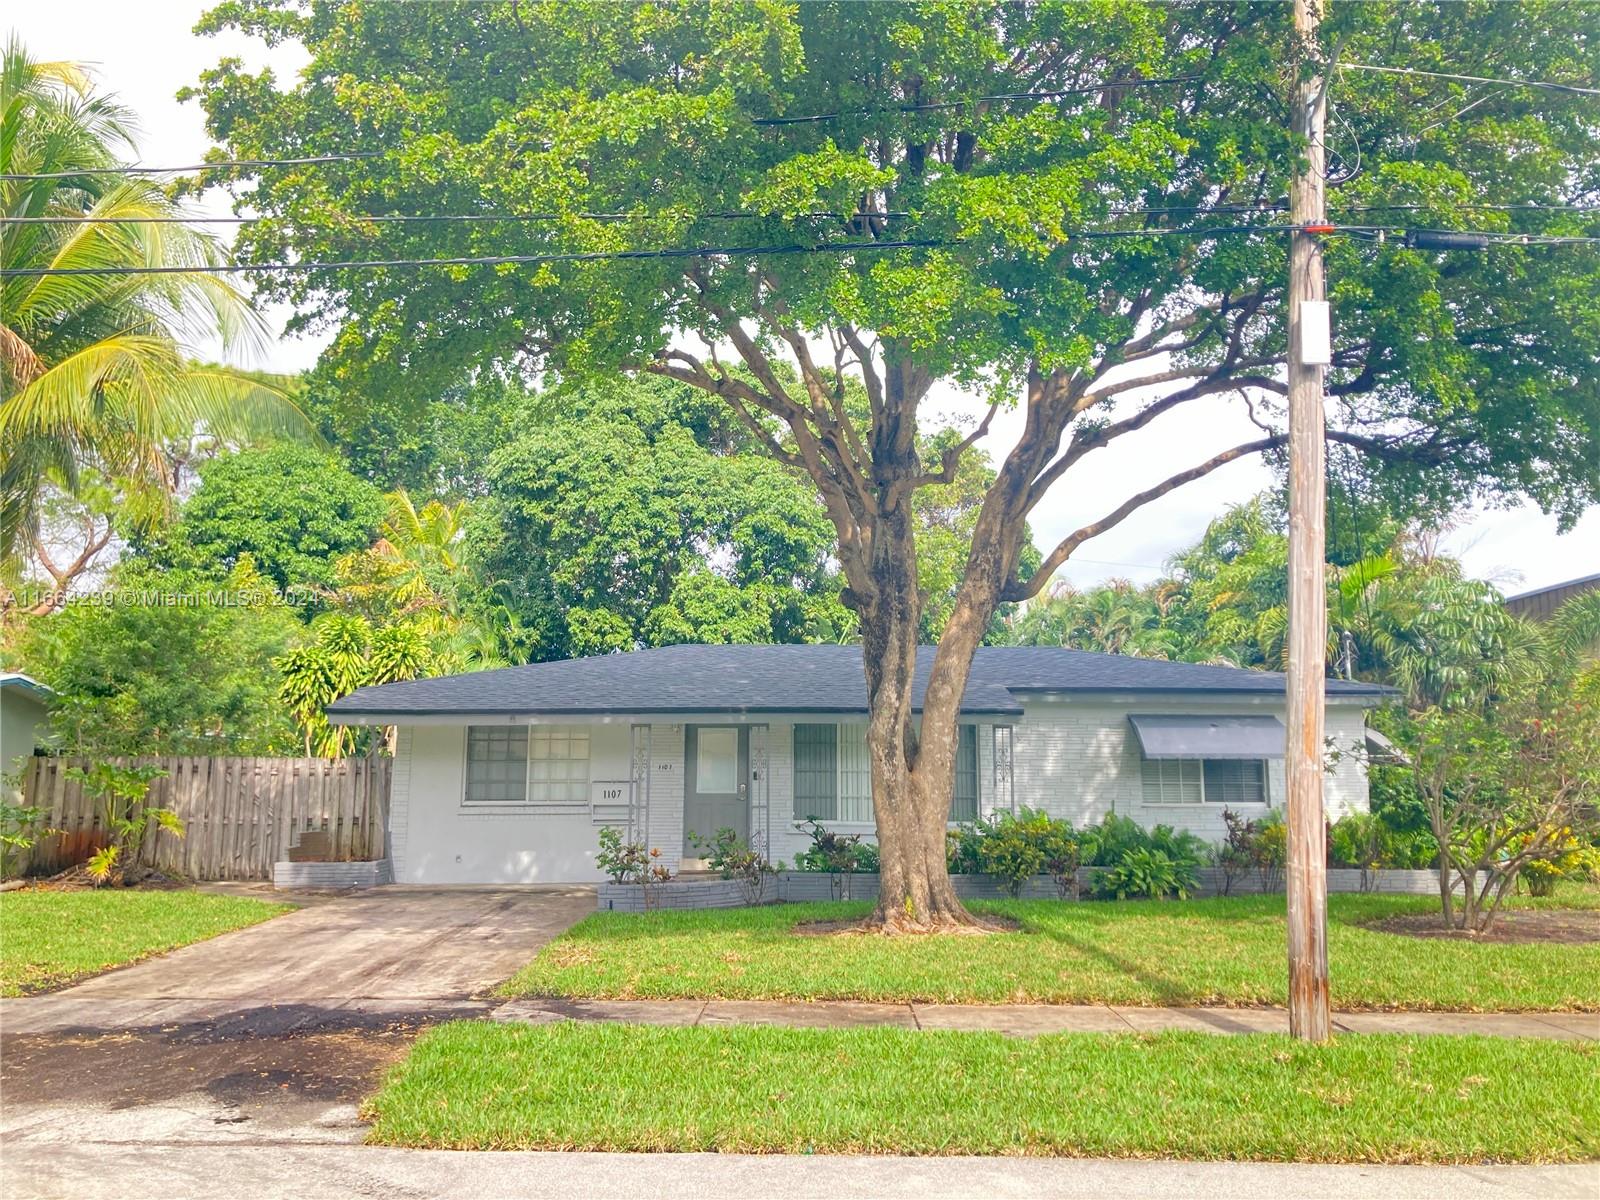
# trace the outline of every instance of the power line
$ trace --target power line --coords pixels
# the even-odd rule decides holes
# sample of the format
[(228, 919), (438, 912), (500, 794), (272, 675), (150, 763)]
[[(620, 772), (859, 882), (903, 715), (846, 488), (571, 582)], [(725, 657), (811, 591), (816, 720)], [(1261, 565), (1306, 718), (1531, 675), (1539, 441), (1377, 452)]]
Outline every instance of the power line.
[[(1127, 88), (1146, 87), (1199, 80), (1201, 75), (1107, 82), (1091, 86), (1033, 92), (982, 95), (969, 100), (857, 108), (828, 113), (785, 117), (753, 118), (751, 122), (755, 126), (772, 127), (832, 121), (851, 115), (869, 115), (880, 112), (911, 113), (961, 108), (976, 103), (995, 103), (1032, 99), (1048, 99)], [(390, 153), (386, 150), (288, 158), (237, 159), (167, 167), (134, 165), (80, 168), (76, 170), (47, 173), (0, 173), (0, 181), (14, 182), (77, 178), (87, 175), (158, 175), (216, 171), (230, 169), (264, 169), (291, 166), (314, 165), (377, 158)]]
[[(215, 264), (207, 266), (118, 266), (71, 268), (2, 268), (0, 277), (103, 276), (186, 274), (230, 274), (450, 266), (536, 265), (550, 263), (834, 253), (904, 249), (948, 248), (964, 244), (962, 239), (929, 238), (832, 243), (812, 245), (679, 247), (675, 248), (406, 259)], [(1519, 234), (1494, 231), (1420, 230), (1394, 226), (1331, 225), (1305, 229), (1315, 234), (1373, 237), (1390, 234), (1423, 233), (1462, 235), (1483, 238), (1487, 244), (1522, 246), (1600, 244), (1600, 237)], [(1075, 240), (1181, 237), (1203, 240), (1242, 234), (1277, 234), (1302, 232), (1300, 225), (1243, 224), (1200, 228), (1128, 230), (1080, 230), (1067, 233), (1064, 246)]]
[[(652, 213), (600, 212), (509, 214), (446, 214), (424, 215), (385, 214), (344, 214), (353, 223), (550, 223), (570, 219), (605, 221), (647, 220), (680, 217), (691, 221), (783, 219), (773, 213), (731, 211), (678, 214), (665, 211)], [(0, 225), (152, 224), (156, 225), (211, 224), (245, 225), (277, 220), (291, 227), (309, 227), (292, 219), (267, 216), (220, 216), (198, 215), (193, 217), (106, 217), (84, 216), (0, 217)], [(867, 211), (848, 213), (813, 211), (795, 215), (789, 219), (905, 219), (915, 215), (906, 211)]]
[[(0, 268), (0, 277), (99, 276), (183, 274), (230, 274), (450, 266), (531, 265), (564, 262), (619, 261), (735, 256), (790, 255), (808, 253), (846, 253), (859, 250), (948, 248), (964, 244), (964, 239), (931, 238), (848, 242), (810, 245), (681, 247), (677, 248), (404, 259), (214, 264), (207, 266), (119, 266), (68, 268)], [(1171, 237), (1178, 236), (1202, 239), (1246, 233), (1281, 233), (1294, 231), (1292, 226), (1251, 224), (1201, 228), (1130, 230), (1080, 230), (1066, 234), (1067, 244), (1074, 240)]]
[(1438, 78), (1464, 82), (1505, 85), (1541, 89), (1573, 94), (1600, 96), (1600, 89), (1556, 82), (1483, 77), (1471, 75), (1341, 61), (1335, 65), (1342, 68), (1384, 73)]
[(251, 273), (455, 266), (535, 265), (547, 263), (691, 258), (746, 255), (788, 255), (806, 253), (845, 253), (858, 250), (881, 250), (934, 247), (956, 244), (947, 240), (913, 240), (854, 242), (817, 245), (700, 247), (616, 251), (564, 252), (524, 255), (470, 256), (444, 258), (302, 262), (234, 263), (195, 267), (186, 266), (51, 268), (0, 268), (0, 277), (40, 277), (44, 276)]
[(314, 165), (382, 157), (390, 151), (369, 151), (280, 159), (246, 159), (224, 160), (207, 163), (163, 167), (139, 165), (121, 165), (101, 167), (84, 167), (69, 171), (42, 173), (0, 173), (0, 181), (19, 182), (77, 178), (88, 175), (157, 175), (212, 171), (236, 168), (260, 169), (285, 166)]
[[(752, 118), (751, 125), (763, 127), (775, 127), (834, 121), (853, 115), (871, 115), (877, 113), (918, 113), (963, 108), (973, 104), (1063, 98), (1068, 96), (1196, 81), (1203, 79), (1200, 75), (1109, 81), (1087, 86), (1027, 92), (982, 95), (967, 100), (884, 106), (867, 106), (827, 113), (780, 117)], [(0, 182), (20, 182), (78, 178), (88, 175), (160, 175), (218, 171), (232, 169), (263, 169), (353, 161), (383, 157), (392, 151), (383, 150), (285, 158), (234, 159), (166, 167), (135, 165), (92, 167), (49, 173), (0, 173)]]
[[(766, 219), (905, 220), (918, 215), (905, 210), (868, 210), (852, 212), (810, 211), (785, 218), (769, 213), (730, 210), (704, 213), (640, 212), (508, 213), (407, 215), (403, 214), (344, 214), (352, 224), (549, 223), (572, 219), (614, 222), (680, 218), (691, 222), (703, 220), (759, 220)], [(246, 225), (275, 221), (294, 228), (311, 228), (311, 224), (267, 215), (239, 216), (198, 215), (161, 217), (35, 216), (0, 216), (0, 226), (157, 225)], [(1390, 203), (1337, 205), (1340, 211), (1349, 213), (1389, 211), (1600, 212), (1600, 204), (1486, 203)], [(1285, 202), (1263, 202), (1254, 204), (1232, 204), (1149, 207), (1111, 207), (1104, 211), (1111, 216), (1270, 213), (1287, 211)]]

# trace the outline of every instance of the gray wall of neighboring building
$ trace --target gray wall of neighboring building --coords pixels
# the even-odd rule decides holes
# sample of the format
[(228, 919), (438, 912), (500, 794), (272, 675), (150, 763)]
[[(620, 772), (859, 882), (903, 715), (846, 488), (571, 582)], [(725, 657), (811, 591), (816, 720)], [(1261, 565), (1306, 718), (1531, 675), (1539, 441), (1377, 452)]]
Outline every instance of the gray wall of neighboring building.
[[(48, 710), (43, 700), (28, 688), (0, 687), (0, 774), (11, 776), (20, 772), (37, 746), (41, 745), (47, 731)], [(14, 804), (18, 799), (18, 789), (8, 784), (4, 789), (8, 800)]]

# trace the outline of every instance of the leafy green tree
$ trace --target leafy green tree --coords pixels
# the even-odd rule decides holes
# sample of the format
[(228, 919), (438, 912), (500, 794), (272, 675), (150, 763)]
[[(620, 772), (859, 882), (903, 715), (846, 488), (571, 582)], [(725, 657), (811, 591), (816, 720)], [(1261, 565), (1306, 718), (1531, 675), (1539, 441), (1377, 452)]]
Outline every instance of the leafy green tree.
[(222, 575), (248, 555), (260, 571), (279, 588), (325, 590), (335, 585), (338, 556), (370, 547), (388, 508), (377, 488), (354, 476), (330, 455), (307, 447), (284, 445), (220, 456), (200, 467), (200, 486), (184, 504), (177, 520), (154, 536), (135, 539), (135, 549), (159, 564)]
[(294, 746), (294, 731), (275, 698), (276, 674), (271, 663), (292, 645), (300, 630), (299, 622), (247, 559), (221, 580), (193, 572), (171, 572), (129, 559), (114, 569), (103, 595), (111, 599), (70, 601), (60, 612), (28, 619), (20, 629), (14, 655), (17, 665), (57, 690), (52, 716), (55, 735), (65, 751), (92, 756), (280, 753)]
[(451, 505), (434, 498), (419, 508), (408, 493), (399, 489), (385, 497), (389, 512), (379, 527), (377, 538), (370, 547), (343, 555), (334, 565), (338, 603), (372, 620), (414, 619), (431, 634), (447, 633), (459, 624), (460, 592), (466, 584), (466, 570), (460, 556), (460, 543), (467, 506), (465, 500)]
[[(466, 364), (567, 378), (622, 369), (664, 375), (722, 398), (775, 459), (809, 475), (835, 528), (843, 601), (860, 621), (883, 886), (875, 923), (918, 930), (968, 922), (942, 868), (960, 702), (973, 654), (1001, 604), (1036, 596), (1077, 547), (1156, 498), (1244, 456), (1282, 448), (1284, 238), (1142, 235), (1247, 220), (1234, 209), (1279, 202), (1299, 156), (1283, 112), (1295, 54), (1284, 5), (773, 4), (724, 5), (220, 5), (202, 24), (303, 42), (312, 64), (289, 89), (224, 62), (201, 87), (214, 135), (241, 159), (346, 145), (377, 153), (318, 172), (253, 175), (248, 203), (279, 219), (249, 228), (243, 252), (253, 258), (345, 259), (362, 214), (399, 211), (555, 214), (544, 222), (370, 225), (360, 244), (364, 258), (560, 254), (580, 257), (480, 269), (330, 271), (275, 280), (273, 293), (341, 331), (328, 362), (370, 391), (457, 379)], [(1474, 494), (1531, 495), (1570, 520), (1600, 491), (1600, 323), (1594, 321), (1600, 254), (1585, 246), (1444, 255), (1393, 239), (1329, 239), (1336, 321), (1333, 439), (1367, 455), (1388, 494), (1442, 504)], [(1341, 126), (1359, 133), (1363, 162), (1338, 204), (1421, 204), (1410, 224), (1594, 230), (1592, 213), (1469, 211), (1463, 205), (1566, 200), (1582, 192), (1600, 135), (1581, 99), (1507, 88), (1449, 110), (1453, 83), (1346, 72), (1334, 82)], [(1470, 64), (1485, 75), (1593, 78), (1600, 54), (1581, 5), (1340, 5), (1325, 30), (1347, 61)], [(987, 422), (931, 462), (923, 458), (918, 413), (939, 381), (972, 386), (1027, 413), (972, 522), (971, 547), (918, 713), (912, 683), (923, 616), (914, 494), (952, 481)], [(1085, 458), (1187, 405), (1251, 394), (1260, 432), (1127, 496), (1107, 496), (1029, 572), (1023, 558), (1028, 514)], [(695, 249), (688, 257), (587, 257), (646, 248)], [(864, 420), (844, 402), (853, 381), (868, 394)], [(711, 253), (726, 246), (803, 248), (775, 253)], [(1084, 238), (1085, 227), (1141, 236)]]
[[(232, 346), (264, 335), (266, 329), (242, 292), (223, 275), (177, 273), (115, 276), (10, 276), (0, 282), (0, 556), (29, 556), (38, 546), (42, 505), (55, 492), (75, 493), (85, 468), (134, 491), (165, 496), (170, 486), (165, 443), (203, 426), (213, 435), (237, 440), (309, 430), (283, 390), (257, 376), (194, 361), (192, 346), (201, 335), (219, 335)], [(133, 114), (95, 87), (85, 71), (72, 63), (33, 60), (14, 36), (0, 58), (0, 214), (22, 222), (0, 226), (0, 256), (6, 269), (206, 268), (224, 261), (224, 248), (215, 238), (177, 222), (184, 210), (154, 182), (94, 173), (133, 149)]]
[(1450, 680), (1442, 694), (1417, 703), (1391, 724), (1410, 756), (1412, 781), (1440, 849), (1439, 886), (1445, 924), (1482, 933), (1490, 929), (1517, 879), (1530, 864), (1557, 858), (1576, 835), (1586, 841), (1600, 835), (1600, 662), (1594, 635), (1600, 604), (1592, 597), (1570, 602), (1552, 625), (1538, 628), (1510, 616), (1520, 626), (1521, 654), (1502, 658), (1495, 670), (1465, 673)]
[[(817, 598), (837, 593), (829, 567), (833, 529), (812, 494), (788, 469), (757, 452), (728, 450), (729, 430), (696, 422), (702, 403), (687, 388), (663, 380), (595, 387), (570, 408), (490, 457), (489, 490), (468, 521), (469, 553), (482, 578), (501, 582), (515, 612), (537, 633), (537, 657), (555, 658), (678, 642), (803, 641), (817, 616)], [(735, 447), (749, 439), (732, 432)]]
[(396, 624), (375, 628), (359, 615), (329, 612), (312, 621), (312, 638), (275, 661), (281, 680), (277, 695), (299, 726), (306, 754), (337, 758), (352, 752), (358, 746), (360, 731), (356, 727), (329, 723), (325, 711), (328, 705), (361, 687), (418, 678), (437, 673), (437, 662), (421, 629), (414, 624)]
[(327, 443), (336, 449), (353, 473), (385, 490), (400, 490), (456, 501), (480, 496), (484, 489), (483, 465), (491, 453), (514, 439), (529, 420), (538, 418), (538, 398), (519, 380), (509, 380), (489, 372), (426, 391), (413, 387), (364, 389), (360, 379), (329, 378), (327, 373), (312, 371), (298, 400)]
[(1064, 646), (1089, 651), (1157, 658), (1174, 657), (1179, 640), (1167, 623), (1168, 617), (1161, 598), (1170, 594), (1159, 588), (1139, 589), (1122, 579), (1084, 591), (1062, 584), (1035, 600), (1008, 626), (1006, 637), (1011, 644)]

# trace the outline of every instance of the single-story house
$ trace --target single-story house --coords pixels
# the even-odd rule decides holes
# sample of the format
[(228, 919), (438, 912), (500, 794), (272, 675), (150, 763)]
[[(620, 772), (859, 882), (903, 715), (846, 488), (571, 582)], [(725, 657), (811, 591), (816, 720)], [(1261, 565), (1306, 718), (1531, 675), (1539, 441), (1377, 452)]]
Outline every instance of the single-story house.
[[(655, 849), (673, 869), (699, 865), (694, 836), (728, 826), (766, 848), (774, 862), (791, 859), (809, 843), (795, 822), (813, 816), (835, 830), (873, 834), (865, 739), (866, 691), (859, 647), (831, 645), (683, 645), (361, 688), (329, 707), (334, 723), (397, 726), (389, 837), (395, 881), (405, 883), (587, 882), (601, 878), (594, 862), (600, 828), (611, 825)], [(1048, 811), (1082, 826), (1115, 811), (1148, 826), (1166, 822), (1220, 841), (1224, 808), (1257, 817), (1284, 802), (1284, 678), (1280, 674), (1042, 647), (980, 648), (964, 695), (952, 823), (1023, 807)], [(1376, 685), (1332, 680), (1327, 685), (1329, 818), (1367, 806), (1365, 711), (1390, 692)], [(934, 651), (924, 648), (918, 671), (924, 678)]]
[[(52, 689), (25, 674), (17, 672), (0, 672), (0, 774), (16, 776), (25, 768), (28, 760), (45, 742), (49, 729), (49, 706), (55, 694)], [(4, 798), (11, 803), (20, 803), (20, 790), (8, 784), (4, 790)]]

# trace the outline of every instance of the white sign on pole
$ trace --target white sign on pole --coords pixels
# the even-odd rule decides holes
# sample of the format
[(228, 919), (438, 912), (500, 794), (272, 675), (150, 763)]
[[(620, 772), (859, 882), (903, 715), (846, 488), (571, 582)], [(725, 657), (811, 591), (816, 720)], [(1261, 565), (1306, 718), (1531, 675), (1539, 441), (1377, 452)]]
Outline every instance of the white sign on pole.
[(1299, 321), (1300, 359), (1304, 364), (1312, 366), (1331, 366), (1331, 323), (1329, 302), (1304, 300), (1299, 303)]

